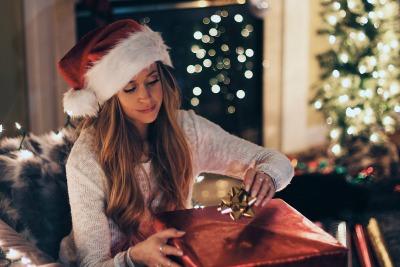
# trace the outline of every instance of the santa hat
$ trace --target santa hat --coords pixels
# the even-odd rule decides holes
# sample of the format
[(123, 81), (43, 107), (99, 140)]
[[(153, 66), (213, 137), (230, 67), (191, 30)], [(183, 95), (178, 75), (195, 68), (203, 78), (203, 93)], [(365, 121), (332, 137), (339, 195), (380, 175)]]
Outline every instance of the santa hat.
[(74, 117), (89, 116), (93, 117), (97, 116), (99, 107), (107, 100), (120, 90), (124, 88), (132, 78), (142, 70), (158, 60), (169, 66), (173, 67), (168, 51), (169, 47), (165, 45), (160, 33), (152, 31), (148, 26), (142, 25), (131, 19), (126, 19), (117, 21), (108, 25), (98, 28), (86, 34), (58, 63), (58, 69), (66, 81), (72, 88), (67, 91), (64, 95), (63, 102), (65, 112)]

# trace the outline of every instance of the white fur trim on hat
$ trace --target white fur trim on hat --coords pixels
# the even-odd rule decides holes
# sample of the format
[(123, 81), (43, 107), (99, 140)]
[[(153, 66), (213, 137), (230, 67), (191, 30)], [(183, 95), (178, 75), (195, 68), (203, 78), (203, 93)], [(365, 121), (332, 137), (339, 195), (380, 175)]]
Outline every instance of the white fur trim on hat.
[(102, 104), (120, 90), (124, 88), (132, 78), (142, 70), (148, 67), (154, 62), (158, 60), (169, 66), (173, 67), (168, 51), (169, 47), (165, 45), (160, 33), (152, 31), (148, 26), (143, 25), (142, 30), (135, 32), (123, 39), (113, 48), (90, 68), (85, 74), (86, 88), (94, 91), (100, 105)]
[(97, 117), (98, 107), (98, 101), (95, 93), (91, 90), (87, 88), (86, 89), (76, 90), (71, 88), (64, 94), (63, 101), (64, 111), (72, 117), (88, 116), (93, 117)]

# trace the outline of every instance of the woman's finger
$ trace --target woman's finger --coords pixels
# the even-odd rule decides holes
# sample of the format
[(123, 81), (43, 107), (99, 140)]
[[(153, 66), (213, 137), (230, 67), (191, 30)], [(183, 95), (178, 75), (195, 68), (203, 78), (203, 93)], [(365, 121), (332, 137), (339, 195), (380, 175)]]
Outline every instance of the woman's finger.
[(173, 246), (168, 245), (164, 244), (166, 245), (162, 245), (162, 249), (161, 252), (166, 255), (170, 255), (181, 256), (183, 255), (183, 252), (179, 249)]
[(251, 196), (253, 197), (257, 196), (260, 189), (265, 179), (265, 178), (262, 174), (258, 173), (257, 173), (254, 179), (255, 180), (252, 187), (251, 192)]
[(275, 193), (275, 189), (273, 185), (273, 183), (270, 187), (270, 189), (267, 194), (266, 198), (264, 200), (261, 205), (262, 205), (263, 208), (273, 197)]
[(158, 233), (157, 234), (158, 237), (166, 241), (167, 240), (170, 238), (176, 237), (180, 237), (184, 235), (186, 233), (183, 231), (178, 231), (177, 229), (173, 228), (169, 228), (167, 229), (162, 231)]
[(268, 182), (269, 181), (264, 181), (262, 184), (261, 188), (257, 196), (257, 201), (255, 202), (255, 206), (259, 206), (259, 205), (264, 199), (267, 195), (268, 191), (269, 191), (271, 186)]
[(250, 192), (250, 189), (253, 183), (254, 177), (256, 173), (256, 171), (255, 169), (251, 167), (252, 168), (248, 168), (244, 176), (245, 191)]

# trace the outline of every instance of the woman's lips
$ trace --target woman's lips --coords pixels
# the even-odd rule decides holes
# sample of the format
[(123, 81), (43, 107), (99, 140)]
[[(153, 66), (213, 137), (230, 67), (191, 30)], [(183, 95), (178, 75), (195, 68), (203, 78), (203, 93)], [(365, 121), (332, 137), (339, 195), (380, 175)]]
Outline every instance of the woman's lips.
[(155, 110), (156, 105), (155, 105), (150, 108), (142, 110), (137, 110), (138, 112), (145, 113), (149, 113)]

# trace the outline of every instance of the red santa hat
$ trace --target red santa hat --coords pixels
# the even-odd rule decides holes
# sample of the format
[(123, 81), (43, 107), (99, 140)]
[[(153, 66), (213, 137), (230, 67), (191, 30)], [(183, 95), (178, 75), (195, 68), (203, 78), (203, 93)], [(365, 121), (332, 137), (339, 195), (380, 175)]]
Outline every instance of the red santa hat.
[(65, 112), (74, 117), (89, 116), (93, 117), (97, 116), (98, 110), (102, 104), (125, 86), (138, 73), (145, 68), (150, 66), (154, 62), (159, 60), (169, 66), (173, 67), (168, 51), (169, 47), (164, 42), (159, 32), (154, 32), (147, 25), (142, 25), (131, 19), (124, 19), (96, 29), (86, 34), (58, 63), (58, 69), (66, 81), (72, 88), (67, 91), (64, 95), (63, 102)]

